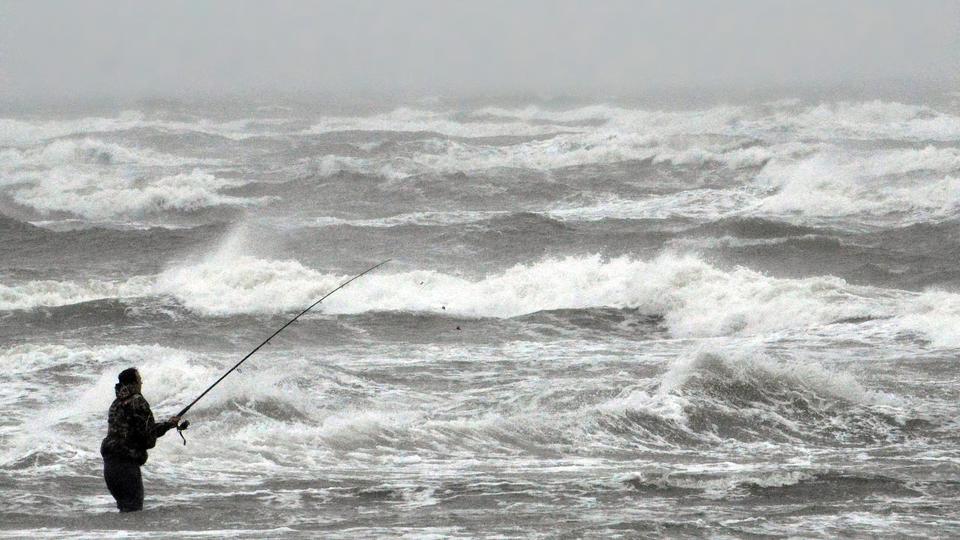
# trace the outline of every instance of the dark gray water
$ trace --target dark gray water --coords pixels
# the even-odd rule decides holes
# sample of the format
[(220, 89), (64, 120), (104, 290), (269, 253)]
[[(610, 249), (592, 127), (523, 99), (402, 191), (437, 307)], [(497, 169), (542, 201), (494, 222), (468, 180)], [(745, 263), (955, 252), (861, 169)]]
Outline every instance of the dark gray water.
[[(194, 536), (367, 538), (372, 536), (453, 537), (943, 537), (960, 535), (960, 366), (960, 104), (949, 96), (933, 104), (885, 102), (778, 102), (674, 111), (604, 105), (448, 108), (436, 105), (340, 116), (281, 106), (243, 109), (152, 107), (138, 112), (0, 118), (0, 537)], [(193, 409), (187, 447), (173, 434), (161, 440), (144, 469), (148, 508), (139, 515), (117, 515), (103, 483), (98, 449), (117, 372), (139, 365), (156, 415), (171, 415), (292, 314), (349, 276), (389, 256), (395, 262), (347, 287), (283, 334)]]

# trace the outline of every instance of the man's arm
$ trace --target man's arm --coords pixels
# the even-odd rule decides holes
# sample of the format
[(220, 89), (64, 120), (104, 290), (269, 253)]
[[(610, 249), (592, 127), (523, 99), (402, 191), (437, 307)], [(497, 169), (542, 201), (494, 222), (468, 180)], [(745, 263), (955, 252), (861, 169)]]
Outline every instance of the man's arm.
[(139, 445), (144, 449), (149, 449), (154, 447), (158, 438), (164, 435), (167, 431), (176, 426), (176, 424), (169, 421), (161, 423), (156, 423), (148, 402), (140, 395), (134, 397), (131, 403), (131, 425), (135, 431), (132, 435)]

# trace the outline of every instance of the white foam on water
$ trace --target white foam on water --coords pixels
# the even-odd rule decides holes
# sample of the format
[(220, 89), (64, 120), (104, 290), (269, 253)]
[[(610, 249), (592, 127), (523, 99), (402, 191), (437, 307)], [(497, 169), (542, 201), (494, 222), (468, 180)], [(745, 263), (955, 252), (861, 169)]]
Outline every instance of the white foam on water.
[[(351, 284), (347, 292), (330, 298), (320, 307), (328, 314), (380, 311), (426, 312), (473, 317), (511, 317), (543, 310), (603, 307), (633, 308), (649, 314), (662, 315), (675, 336), (716, 336), (796, 330), (850, 318), (894, 316), (910, 295), (852, 286), (837, 278), (777, 279), (743, 268), (723, 271), (691, 255), (665, 254), (649, 262), (625, 257), (606, 259), (596, 256), (549, 259), (513, 268), (475, 280), (429, 270), (394, 273), (380, 271)], [(230, 256), (172, 268), (158, 277), (154, 292), (175, 296), (190, 310), (206, 315), (222, 316), (240, 313), (280, 313), (303, 307), (304, 299), (318, 297), (350, 276), (321, 273), (293, 261), (264, 260), (246, 256)]]
[(750, 484), (762, 487), (782, 487), (796, 485), (816, 477), (813, 472), (805, 470), (792, 470), (772, 469), (744, 466), (745, 470), (737, 472), (723, 471), (717, 476), (704, 476), (695, 472), (678, 471), (674, 470), (667, 472), (653, 471), (637, 473), (628, 473), (617, 475), (616, 480), (620, 482), (633, 481), (646, 485), (661, 488), (672, 488), (686, 490), (702, 490), (709, 496), (719, 498), (746, 484)]
[[(686, 427), (704, 445), (676, 448), (677, 461), (659, 469), (690, 471), (690, 480), (644, 475), (669, 487), (702, 489), (708, 497), (726, 497), (743, 482), (770, 487), (796, 485), (814, 474), (777, 460), (790, 444), (726, 442), (709, 428), (692, 428), (691, 407), (748, 424), (755, 418), (792, 430), (893, 433), (901, 402), (871, 388), (889, 383), (883, 370), (860, 377), (873, 358), (845, 361), (846, 343), (862, 346), (867, 331), (908, 352), (898, 363), (929, 353), (945, 359), (960, 348), (960, 295), (944, 291), (912, 292), (853, 286), (837, 278), (777, 279), (743, 268), (721, 268), (693, 255), (667, 253), (649, 260), (592, 256), (549, 258), (474, 278), (436, 271), (383, 269), (356, 282), (321, 306), (329, 314), (390, 310), (483, 317), (511, 317), (546, 309), (622, 307), (660, 316), (673, 339), (658, 339), (639, 351), (635, 341), (622, 345), (615, 363), (604, 356), (613, 339), (586, 344), (521, 341), (477, 355), (477, 348), (432, 343), (419, 350), (395, 346), (336, 352), (352, 359), (327, 372), (287, 351), (265, 350), (257, 366), (216, 389), (194, 411), (191, 444), (184, 449), (172, 433), (152, 452), (147, 474), (174, 481), (202, 480), (215, 489), (197, 497), (167, 498), (177, 504), (230, 500), (226, 485), (267, 483), (277, 478), (372, 477), (400, 487), (394, 509), (445, 504), (446, 491), (419, 485), (440, 477), (474, 480), (464, 473), (495, 470), (494, 479), (561, 470), (596, 488), (598, 475), (640, 466), (621, 457), (661, 441), (643, 438), (665, 423)], [(909, 222), (956, 216), (956, 150), (932, 148), (848, 152), (811, 142), (795, 152), (757, 143), (694, 141), (688, 136), (788, 137), (953, 140), (955, 117), (927, 108), (877, 102), (804, 108), (795, 103), (674, 113), (639, 112), (602, 106), (567, 111), (491, 109), (470, 122), (407, 111), (381, 121), (404, 125), (404, 114), (453, 133), (507, 133), (526, 123), (529, 132), (564, 132), (550, 143), (521, 143), (506, 152), (460, 141), (398, 160), (357, 159), (350, 166), (396, 180), (423, 170), (453, 171), (459, 158), (469, 167), (551, 167), (645, 156), (660, 164), (739, 168), (765, 167), (759, 182), (746, 187), (715, 186), (688, 196), (664, 196), (645, 201), (599, 200), (596, 209), (569, 208), (565, 219), (588, 219), (594, 215), (719, 217), (753, 210), (759, 200), (788, 220), (826, 217), (824, 205), (855, 223), (874, 216)], [(100, 480), (97, 450), (118, 370), (139, 365), (147, 382), (146, 394), (159, 418), (177, 410), (237, 359), (155, 345), (69, 345), (22, 344), (0, 351), (0, 397), (8, 421), (0, 427), (0, 470), (28, 486)], [(250, 257), (237, 237), (205, 259), (178, 262), (160, 274), (121, 281), (24, 281), (0, 284), (0, 310), (63, 305), (99, 298), (170, 297), (202, 317), (293, 311), (349, 277), (294, 261)], [(170, 156), (83, 140), (0, 151), (0, 159), (20, 160), (20, 168), (84, 171), (84, 167), (181, 167)], [(70, 171), (52, 176), (77, 195), (92, 193), (95, 202), (50, 198), (56, 208), (76, 207), (81, 215), (104, 216), (114, 207), (131, 214), (151, 205), (131, 193), (149, 183), (126, 179), (110, 197), (97, 197), (98, 183), (71, 180)], [(392, 367), (434, 370), (446, 377), (469, 377), (467, 369), (451, 374), (455, 361), (487, 364), (477, 376), (484, 387), (457, 395), (438, 385), (422, 392), (393, 377)], [(366, 226), (486, 219), (485, 213), (414, 213), (362, 222)], [(819, 444), (797, 447), (796, 459), (875, 462), (876, 456)], [(817, 413), (829, 415), (814, 422), (791, 415), (784, 395), (808, 398)], [(738, 408), (736, 395), (720, 394), (725, 383), (761, 393), (755, 407)], [(952, 457), (923, 436), (904, 444), (931, 445), (919, 458), (946, 464)], [(898, 522), (847, 512), (841, 518), (881, 531)], [(201, 207), (213, 200), (184, 195), (161, 210)], [(218, 195), (225, 186), (199, 176), (183, 182)], [(40, 508), (48, 494), (41, 492), (17, 508)], [(568, 488), (566, 477), (546, 481), (546, 490)], [(550, 379), (550, 370), (572, 369), (567, 379)], [(110, 505), (103, 492), (93, 503), (98, 512)], [(623, 137), (603, 140), (598, 131), (623, 131)], [(807, 173), (832, 179), (823, 186), (802, 175)], [(838, 360), (847, 372), (810, 358)], [(750, 470), (750, 459), (762, 460), (768, 470)], [(789, 193), (810, 197), (789, 207)], [(600, 426), (611, 417), (622, 422), (605, 430)], [(593, 494), (572, 494), (593, 506)], [(711, 344), (690, 354), (691, 342)], [(573, 366), (589, 369), (583, 378), (572, 372)], [(241, 123), (223, 130), (252, 131)], [(910, 406), (928, 407), (927, 395)], [(898, 472), (920, 470), (911, 462)], [(187, 173), (169, 170), (155, 178)], [(901, 443), (880, 442), (885, 451)]]
[[(613, 194), (599, 198), (594, 205), (561, 205), (546, 211), (553, 217), (569, 220), (628, 219), (665, 219), (673, 217), (713, 220), (737, 216), (754, 216), (810, 224), (833, 223), (839, 220), (855, 218), (858, 224), (873, 223), (902, 225), (950, 219), (960, 214), (960, 152), (951, 148), (943, 149), (930, 146), (920, 149), (849, 153), (829, 145), (797, 147), (785, 145), (777, 149), (764, 148), (749, 165), (764, 165), (758, 174), (747, 182), (731, 182), (729, 187), (690, 188), (680, 192), (651, 196), (644, 199), (626, 199)], [(734, 156), (750, 149), (732, 151)], [(688, 150), (696, 157), (700, 150)], [(675, 158), (675, 165), (683, 160)]]
[(788, 147), (768, 147), (757, 145), (742, 148), (737, 141), (710, 144), (697, 140), (665, 140), (658, 134), (625, 132), (612, 130), (572, 134), (560, 134), (548, 139), (522, 142), (509, 145), (492, 145), (454, 140), (432, 140), (427, 150), (386, 156), (362, 157), (327, 155), (311, 160), (315, 173), (321, 176), (329, 176), (342, 172), (369, 175), (395, 180), (423, 174), (448, 174), (484, 171), (495, 169), (522, 169), (545, 171), (567, 167), (595, 164), (604, 164), (651, 159), (657, 164), (672, 164), (684, 166), (698, 166), (714, 164), (735, 169), (760, 166), (782, 151), (796, 151), (795, 144)]
[[(29, 430), (15, 430), (5, 439), (9, 442), (0, 452), (0, 467), (8, 466), (31, 455), (58, 456), (45, 467), (66, 468), (84, 467), (97, 457), (108, 408), (113, 399), (117, 373), (128, 367), (137, 367), (145, 381), (144, 394), (159, 422), (188, 403), (233, 363), (234, 358), (217, 358), (194, 352), (157, 345), (109, 345), (103, 346), (23, 345), (0, 351), (0, 366), (8, 366), (16, 371), (17, 381), (7, 383), (0, 391), (0, 399), (29, 396), (32, 404), (22, 407), (11, 416), (21, 427), (30, 426)], [(252, 429), (262, 431), (262, 414), (245, 414), (241, 421), (238, 412), (258, 403), (277, 403), (294, 411), (307, 405), (313, 413), (313, 396), (323, 385), (317, 384), (309, 391), (304, 391), (292, 382), (306, 366), (293, 360), (272, 366), (267, 358), (261, 358), (253, 377), (236, 375), (231, 380), (206, 396), (192, 411), (193, 419), (212, 417), (198, 428), (205, 438), (217, 432), (226, 439), (219, 445), (214, 437), (198, 457), (215, 455), (218, 449), (244, 446)], [(50, 383), (50, 372), (83, 382), (66, 386)], [(154, 450), (162, 455), (173, 454), (175, 449), (168, 443)]]
[(200, 118), (189, 121), (179, 121), (169, 120), (159, 116), (149, 116), (139, 111), (125, 111), (113, 117), (86, 117), (67, 120), (33, 120), (6, 118), (0, 118), (0, 146), (12, 146), (23, 147), (62, 137), (101, 133), (119, 132), (139, 128), (155, 128), (175, 132), (194, 132), (220, 136), (231, 139), (240, 140), (260, 136), (274, 136), (280, 134), (271, 128), (289, 121), (285, 119), (237, 119), (224, 122)]
[[(378, 311), (424, 312), (463, 317), (511, 317), (546, 310), (610, 307), (635, 309), (647, 314), (661, 315), (670, 331), (676, 337), (701, 337), (800, 332), (839, 321), (862, 318), (879, 319), (890, 334), (918, 334), (942, 347), (957, 343), (950, 323), (960, 314), (955, 294), (932, 291), (923, 294), (851, 285), (839, 278), (826, 276), (797, 279), (777, 279), (742, 267), (724, 271), (692, 255), (665, 253), (649, 261), (627, 257), (607, 259), (597, 255), (545, 259), (535, 263), (523, 264), (474, 280), (429, 269), (392, 273), (385, 268), (351, 284), (345, 291), (326, 300), (320, 309), (327, 314), (351, 314)], [(206, 316), (228, 316), (238, 314), (276, 314), (294, 311), (336, 287), (351, 276), (321, 272), (293, 260), (266, 260), (242, 254), (243, 235), (235, 235), (220, 251), (204, 259), (175, 266), (156, 276), (139, 276), (124, 282), (71, 282), (39, 281), (0, 287), (0, 309), (25, 309), (46, 305), (62, 305), (99, 298), (169, 295), (193, 312)]]
[(681, 424), (686, 423), (687, 419), (685, 409), (690, 403), (687, 398), (663, 390), (651, 391), (646, 389), (630, 388), (615, 398), (608, 400), (597, 407), (601, 411), (611, 413), (621, 413), (625, 411), (633, 411), (640, 412)]
[(811, 218), (831, 218), (854, 216), (865, 218), (891, 216), (900, 224), (946, 219), (956, 216), (960, 210), (960, 152), (953, 148), (941, 149), (927, 147), (920, 150), (891, 150), (862, 154), (848, 154), (835, 150), (827, 150), (796, 161), (777, 160), (767, 165), (756, 179), (759, 184), (775, 191), (757, 202), (748, 212), (781, 218), (796, 215)]
[(658, 392), (666, 393), (682, 392), (683, 387), (692, 379), (720, 368), (725, 376), (736, 380), (763, 385), (764, 381), (773, 381), (820, 395), (862, 404), (883, 403), (895, 398), (891, 396), (866, 390), (851, 374), (827, 369), (815, 362), (802, 359), (777, 360), (766, 355), (756, 347), (737, 344), (733, 347), (706, 346), (696, 352), (675, 361), (663, 377)]
[(34, 209), (43, 214), (51, 212), (66, 212), (83, 218), (102, 221), (126, 217), (138, 217), (170, 211), (188, 211), (217, 206), (251, 206), (265, 201), (221, 194), (222, 189), (246, 184), (244, 180), (218, 177), (202, 168), (221, 164), (219, 160), (188, 158), (163, 153), (147, 148), (135, 148), (88, 137), (81, 139), (59, 139), (25, 149), (0, 149), (0, 185), (6, 186), (5, 195), (17, 203)]
[(601, 122), (599, 129), (619, 132), (654, 134), (663, 137), (682, 135), (743, 135), (747, 133), (741, 128), (745, 120), (765, 117), (766, 111), (747, 107), (722, 105), (706, 109), (692, 110), (662, 110), (632, 109), (608, 105), (591, 105), (586, 107), (564, 110), (548, 110), (534, 106), (520, 109), (486, 108), (478, 112), (506, 118), (516, 118), (528, 122), (556, 122), (561, 125), (573, 125), (569, 128), (587, 131), (598, 129), (590, 126), (576, 126), (576, 123), (591, 122)]
[(265, 219), (273, 226), (280, 228), (303, 227), (324, 227), (346, 225), (357, 227), (389, 228), (397, 226), (410, 225), (426, 226), (474, 223), (501, 216), (508, 216), (512, 212), (504, 211), (422, 211), (399, 214), (380, 218), (358, 219), (347, 219), (327, 216), (303, 219), (293, 224), (289, 218), (275, 219)]
[[(875, 101), (826, 103), (805, 107), (789, 101), (773, 102), (753, 107), (724, 105), (698, 110), (656, 110), (627, 108), (601, 104), (562, 110), (554, 110), (533, 106), (517, 109), (489, 107), (467, 112), (452, 110), (434, 110), (403, 107), (381, 114), (350, 117), (322, 117), (302, 133), (309, 135), (343, 131), (431, 132), (456, 137), (479, 137), (551, 134), (561, 132), (585, 132), (608, 129), (638, 133), (655, 132), (665, 136), (680, 134), (760, 134), (796, 130), (802, 135), (828, 138), (849, 137), (924, 140), (952, 140), (960, 138), (960, 118), (927, 106)], [(135, 111), (126, 111), (114, 117), (91, 117), (68, 120), (42, 120), (0, 119), (0, 146), (22, 146), (69, 135), (119, 131), (140, 127), (155, 127), (173, 131), (208, 133), (236, 139), (258, 136), (276, 136), (282, 134), (267, 129), (291, 122), (290, 118), (215, 120), (198, 118), (188, 121), (173, 121)]]
[(92, 117), (68, 120), (37, 120), (33, 121), (5, 118), (0, 120), (0, 145), (7, 146), (22, 146), (34, 144), (44, 140), (76, 134), (117, 131), (132, 128), (143, 124), (145, 120), (144, 115), (137, 111), (125, 111), (114, 118)]
[[(594, 107), (583, 113), (590, 118), (602, 110), (605, 120), (600, 126), (582, 126), (546, 139), (499, 145), (467, 140), (432, 140), (426, 148), (409, 154), (401, 150), (389, 156), (350, 157), (329, 155), (315, 159), (317, 174), (328, 176), (343, 171), (397, 180), (423, 174), (445, 174), (510, 169), (548, 171), (571, 166), (651, 160), (656, 164), (698, 167), (716, 165), (735, 170), (764, 167), (752, 182), (718, 189), (722, 200), (677, 204), (670, 201), (650, 207), (650, 201), (639, 200), (579, 210), (590, 219), (609, 217), (659, 217), (680, 216), (710, 219), (738, 215), (759, 215), (813, 224), (847, 218), (908, 224), (957, 216), (960, 199), (960, 154), (953, 148), (892, 149), (850, 152), (836, 146), (838, 139), (850, 137), (922, 141), (955, 139), (949, 130), (937, 136), (930, 124), (960, 124), (960, 119), (925, 108), (889, 103), (823, 105), (798, 111), (795, 106), (764, 108), (722, 108), (691, 112), (656, 112)], [(868, 119), (892, 129), (889, 118), (897, 118), (902, 132), (873, 133)], [(518, 118), (537, 118), (541, 111), (522, 110)], [(856, 125), (863, 132), (848, 133)], [(786, 129), (794, 139), (784, 138)], [(812, 138), (801, 143), (797, 138)]]
[[(455, 111), (432, 111), (404, 108), (372, 117), (327, 119), (310, 129), (309, 134), (342, 130), (387, 131), (421, 131), (456, 137), (484, 137), (502, 135), (553, 135), (547, 139), (523, 141), (511, 144), (486, 144), (477, 140), (430, 139), (424, 150), (410, 154), (400, 153), (386, 158), (370, 157), (323, 156), (317, 160), (319, 174), (330, 175), (341, 171), (376, 175), (394, 179), (425, 173), (442, 174), (503, 168), (546, 170), (580, 165), (652, 159), (659, 163), (682, 165), (701, 165), (714, 163), (736, 169), (762, 165), (778, 153), (779, 139), (767, 146), (756, 144), (744, 147), (744, 143), (774, 129), (760, 122), (752, 124), (747, 120), (765, 118), (763, 109), (723, 106), (695, 111), (655, 111), (598, 105), (562, 111), (549, 111), (534, 107), (517, 110), (486, 108), (464, 115)], [(705, 137), (721, 137), (710, 143)], [(789, 146), (804, 146), (793, 141)]]
[[(889, 426), (871, 420), (861, 421), (857, 416), (875, 411), (899, 415), (905, 409), (903, 400), (894, 395), (865, 388), (851, 373), (827, 368), (802, 354), (783, 358), (773, 358), (755, 344), (740, 341), (701, 345), (698, 349), (670, 361), (668, 370), (659, 377), (659, 385), (653, 388), (632, 385), (623, 389), (619, 395), (598, 405), (597, 411), (617, 416), (627, 413), (636, 413), (666, 421), (676, 429), (682, 429), (688, 436), (717, 443), (727, 436), (721, 428), (717, 433), (702, 427), (703, 414), (737, 418), (747, 426), (754, 422), (761, 422), (768, 426), (779, 426), (788, 438), (808, 432), (814, 433), (823, 426), (817, 415), (832, 417), (832, 428), (854, 432), (869, 429), (882, 433), (890, 430)], [(833, 407), (841, 404), (854, 408), (853, 423), (848, 423), (845, 415)], [(795, 400), (805, 403), (811, 411), (799, 414), (791, 408)], [(745, 406), (736, 402), (740, 399), (752, 399), (752, 405)], [(714, 394), (713, 387), (724, 388), (729, 386), (733, 389)], [(809, 424), (804, 418), (810, 416)]]
[[(87, 137), (82, 139), (60, 139), (38, 146), (22, 149), (10, 148), (0, 151), (0, 169), (9, 174), (19, 169), (31, 170), (43, 167), (49, 168), (67, 165), (85, 165), (102, 166), (137, 165), (153, 167), (168, 167), (201, 164), (213, 165), (222, 163), (222, 160), (189, 158), (162, 153), (148, 148), (135, 148), (94, 138)], [(7, 178), (6, 183), (12, 182)]]
[[(928, 106), (877, 100), (857, 102), (845, 101), (804, 106), (795, 101), (783, 100), (752, 106), (718, 106), (707, 109), (674, 111), (633, 109), (607, 105), (596, 105), (564, 110), (553, 110), (535, 106), (513, 109), (491, 107), (478, 110), (473, 114), (480, 119), (487, 114), (500, 121), (549, 122), (559, 123), (600, 122), (603, 128), (615, 127), (629, 130), (655, 129), (664, 134), (745, 134), (775, 136), (789, 130), (804, 138), (833, 139), (837, 138), (888, 139), (945, 141), (960, 139), (960, 117)], [(570, 129), (590, 129), (574, 124)]]
[[(918, 140), (952, 140), (957, 136), (950, 126), (960, 125), (960, 118), (927, 107), (883, 102), (837, 103), (805, 107), (787, 102), (748, 107), (723, 106), (694, 111), (656, 111), (599, 105), (559, 111), (531, 107), (520, 109), (485, 109), (471, 113), (403, 108), (380, 115), (323, 119), (314, 131), (350, 129), (372, 130), (427, 131), (452, 136), (527, 135), (553, 134), (547, 139), (492, 145), (476, 139), (429, 139), (410, 154), (401, 146), (389, 155), (345, 156), (330, 154), (303, 159), (318, 175), (329, 176), (341, 171), (376, 176), (395, 181), (422, 174), (445, 174), (518, 168), (543, 172), (571, 166), (645, 160), (682, 167), (720, 166), (736, 170), (765, 167), (754, 183), (718, 188), (722, 203), (702, 202), (652, 204), (644, 200), (581, 210), (590, 217), (675, 216), (712, 218), (739, 214), (775, 216), (798, 221), (843, 217), (888, 218), (904, 224), (956, 215), (960, 185), (956, 149), (933, 147), (844, 154), (829, 145), (844, 137)], [(192, 161), (146, 149), (133, 149), (95, 139), (49, 140), (42, 133), (88, 134), (142, 125), (164, 125), (166, 129), (240, 133), (262, 123), (243, 119), (217, 123), (202, 119), (181, 123), (146, 118), (142, 113), (126, 113), (116, 118), (37, 123), (32, 140), (41, 147), (0, 150), (0, 167), (20, 162), (13, 173), (0, 176), (4, 184), (23, 184), (11, 190), (15, 201), (43, 212), (64, 211), (95, 219), (222, 206), (253, 206), (267, 201), (223, 195), (220, 191), (232, 183), (205, 172), (169, 172), (141, 182), (142, 171), (89, 171), (90, 166), (124, 168), (185, 166)], [(11, 119), (11, 134), (33, 123)], [(87, 189), (92, 200), (83, 200)]]
[[(191, 354), (161, 346), (139, 345), (104, 346), (91, 348), (56, 345), (23, 345), (0, 351), (0, 364), (17, 373), (16, 381), (8, 382), (0, 392), (0, 396), (28, 396), (35, 404), (32, 408), (22, 407), (14, 415), (27, 430), (15, 431), (0, 453), (0, 468), (31, 455), (57, 456), (48, 466), (56, 468), (73, 468), (97, 457), (104, 415), (114, 396), (113, 385), (120, 370), (132, 366), (139, 366), (147, 379), (155, 382), (148, 395), (155, 404), (170, 406), (166, 399), (176, 396), (176, 390), (194, 379), (189, 366)], [(50, 383), (50, 373), (71, 377), (85, 383), (64, 386)]]
[(306, 135), (315, 135), (341, 131), (429, 132), (458, 137), (482, 137), (550, 134), (569, 129), (563, 126), (549, 125), (532, 125), (524, 121), (490, 122), (461, 122), (454, 118), (456, 111), (435, 111), (402, 107), (389, 112), (369, 116), (351, 117), (323, 117), (302, 133)]
[(124, 281), (106, 281), (96, 280), (74, 281), (37, 280), (11, 285), (0, 284), (0, 310), (27, 309), (44, 306), (64, 306), (99, 299), (132, 297), (146, 295), (152, 288), (153, 278), (146, 276), (137, 276)]
[(127, 216), (142, 216), (171, 211), (187, 212), (218, 206), (248, 207), (266, 203), (270, 198), (249, 198), (223, 194), (222, 189), (246, 184), (245, 181), (221, 178), (198, 169), (187, 172), (146, 179), (138, 177), (134, 174), (112, 174), (66, 167), (53, 169), (32, 176), (30, 182), (10, 189), (11, 198), (16, 202), (44, 213), (54, 211), (66, 212), (89, 219), (102, 220)]
[(755, 203), (756, 197), (748, 190), (736, 188), (730, 189), (701, 188), (660, 195), (653, 195), (640, 199), (628, 199), (612, 194), (596, 197), (596, 202), (587, 205), (566, 203), (557, 205), (544, 211), (549, 217), (563, 221), (595, 221), (607, 219), (656, 219), (687, 218), (705, 220), (715, 220), (738, 213), (743, 209)]
[(864, 102), (845, 102), (820, 104), (801, 111), (797, 116), (784, 118), (784, 124), (797, 128), (804, 134), (826, 138), (843, 137), (870, 139), (945, 140), (953, 140), (960, 139), (960, 117), (939, 111), (927, 106), (875, 100)]
[(929, 290), (912, 299), (897, 319), (898, 326), (918, 333), (930, 341), (932, 345), (947, 349), (960, 349), (960, 294), (936, 290)]

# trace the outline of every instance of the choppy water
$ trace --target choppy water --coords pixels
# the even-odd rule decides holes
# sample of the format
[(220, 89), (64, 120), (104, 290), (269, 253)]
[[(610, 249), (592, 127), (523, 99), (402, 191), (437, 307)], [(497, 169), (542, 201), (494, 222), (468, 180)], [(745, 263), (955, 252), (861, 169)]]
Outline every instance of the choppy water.
[[(135, 536), (344, 537), (717, 537), (960, 536), (960, 365), (960, 102), (947, 98), (934, 103), (788, 101), (674, 111), (595, 105), (576, 107), (410, 107), (345, 116), (275, 106), (228, 114), (219, 109), (150, 109), (97, 116), (16, 116), (0, 122), (0, 536), (97, 537), (128, 529)], [(173, 433), (160, 441), (145, 469), (148, 508), (142, 514), (118, 516), (102, 482), (98, 449), (117, 372), (138, 365), (157, 416), (173, 414), (288, 317), (350, 275), (390, 256), (396, 262), (351, 284), (283, 334), (193, 409), (187, 447)]]

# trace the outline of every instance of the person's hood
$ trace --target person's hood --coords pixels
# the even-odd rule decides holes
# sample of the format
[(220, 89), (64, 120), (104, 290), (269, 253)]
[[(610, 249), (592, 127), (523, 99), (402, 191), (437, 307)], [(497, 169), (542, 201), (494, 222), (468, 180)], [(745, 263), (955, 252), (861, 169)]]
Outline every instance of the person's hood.
[(116, 383), (115, 388), (116, 398), (121, 400), (126, 399), (132, 396), (140, 393), (140, 385), (136, 384), (124, 384)]

